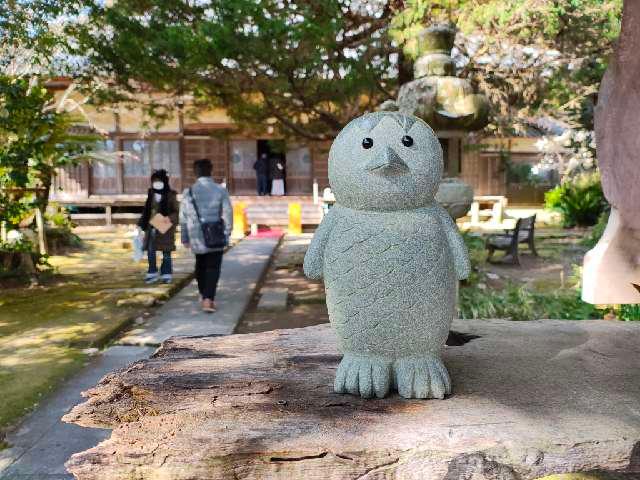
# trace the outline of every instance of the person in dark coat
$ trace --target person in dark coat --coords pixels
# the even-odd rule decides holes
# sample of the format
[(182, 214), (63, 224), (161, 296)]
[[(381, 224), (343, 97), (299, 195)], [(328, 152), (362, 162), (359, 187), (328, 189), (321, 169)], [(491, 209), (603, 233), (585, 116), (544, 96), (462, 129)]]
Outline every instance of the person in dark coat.
[[(138, 227), (144, 231), (144, 248), (147, 252), (149, 266), (145, 279), (145, 283), (154, 283), (161, 279), (164, 283), (170, 283), (172, 279), (172, 251), (176, 250), (175, 236), (179, 212), (179, 205), (176, 192), (170, 188), (168, 175), (166, 170), (155, 170), (151, 176), (151, 188), (149, 189), (143, 212), (138, 222)], [(163, 234), (150, 224), (151, 220), (158, 214), (168, 217), (171, 222), (171, 227)], [(164, 252), (160, 268), (160, 274), (158, 273), (156, 251)]]
[(257, 191), (259, 196), (266, 195), (269, 191), (269, 183), (270, 165), (268, 157), (266, 153), (262, 153), (256, 161), (252, 167), (256, 170), (257, 184)]

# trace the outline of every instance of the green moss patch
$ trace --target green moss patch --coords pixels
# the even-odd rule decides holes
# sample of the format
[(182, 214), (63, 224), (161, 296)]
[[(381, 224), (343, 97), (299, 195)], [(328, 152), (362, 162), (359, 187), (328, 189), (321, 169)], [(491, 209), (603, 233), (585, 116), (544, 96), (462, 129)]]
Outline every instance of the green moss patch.
[[(145, 262), (135, 263), (131, 260), (131, 251), (121, 234), (95, 234), (90, 238), (83, 238), (86, 248), (64, 256), (51, 256), (50, 261), (55, 268), (55, 274), (42, 279), (40, 286), (33, 288), (18, 288), (13, 285), (4, 285), (0, 294), (0, 396), (0, 429), (13, 423), (32, 408), (59, 383), (79, 370), (88, 359), (82, 350), (89, 347), (101, 347), (156, 303), (165, 300), (192, 276), (186, 273), (176, 274), (172, 285), (145, 285), (142, 280), (146, 266)], [(190, 253), (180, 250), (174, 254), (175, 263), (180, 264), (190, 260)]]

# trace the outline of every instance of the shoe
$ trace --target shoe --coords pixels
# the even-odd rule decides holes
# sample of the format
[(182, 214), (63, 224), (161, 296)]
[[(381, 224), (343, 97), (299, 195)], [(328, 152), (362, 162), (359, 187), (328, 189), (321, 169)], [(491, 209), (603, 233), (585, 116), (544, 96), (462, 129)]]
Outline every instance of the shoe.
[(206, 313), (212, 313), (216, 311), (215, 304), (212, 300), (208, 299), (204, 299), (202, 302), (202, 310)]
[(160, 276), (162, 283), (167, 284), (168, 284), (172, 283), (172, 274), (164, 274)]
[(148, 284), (152, 284), (158, 282), (159, 278), (159, 275), (156, 273), (147, 273), (144, 279), (145, 283)]

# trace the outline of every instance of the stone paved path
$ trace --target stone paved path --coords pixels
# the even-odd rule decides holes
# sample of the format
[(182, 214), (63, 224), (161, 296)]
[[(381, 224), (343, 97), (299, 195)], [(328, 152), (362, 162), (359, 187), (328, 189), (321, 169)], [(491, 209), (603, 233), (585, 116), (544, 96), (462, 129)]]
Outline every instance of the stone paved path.
[(72, 454), (94, 446), (108, 437), (109, 431), (82, 428), (60, 422), (60, 418), (73, 406), (81, 401), (80, 392), (94, 386), (100, 378), (109, 372), (124, 367), (134, 361), (148, 357), (163, 340), (172, 336), (228, 335), (232, 333), (249, 303), (278, 243), (278, 238), (245, 239), (225, 254), (217, 297), (218, 311), (214, 314), (202, 314), (198, 308), (198, 291), (194, 281), (160, 308), (147, 324), (130, 332), (114, 346), (107, 349), (78, 375), (70, 380), (36, 409), (7, 440), (11, 447), (0, 452), (0, 480), (40, 479), (44, 480), (73, 479), (64, 467), (64, 463)]
[(245, 240), (225, 254), (216, 300), (218, 310), (212, 315), (201, 312), (198, 301), (199, 296), (195, 280), (163, 306), (150, 321), (150, 325), (133, 330), (119, 341), (122, 345), (158, 345), (165, 339), (172, 336), (228, 335), (232, 333), (250, 301), (257, 285), (267, 267), (272, 254), (279, 241), (276, 237)]

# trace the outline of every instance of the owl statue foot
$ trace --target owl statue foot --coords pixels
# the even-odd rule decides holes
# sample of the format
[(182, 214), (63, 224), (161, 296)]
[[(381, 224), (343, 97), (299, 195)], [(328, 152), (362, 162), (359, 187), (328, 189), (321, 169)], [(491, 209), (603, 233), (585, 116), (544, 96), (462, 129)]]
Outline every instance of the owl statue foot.
[(400, 395), (405, 398), (434, 398), (443, 399), (444, 396), (451, 393), (451, 381), (447, 370), (440, 358), (435, 355), (426, 355), (428, 356), (400, 358), (396, 360), (393, 365), (395, 384)]
[(395, 387), (403, 398), (434, 398), (443, 399), (446, 394), (451, 394), (451, 383), (449, 375), (441, 359), (435, 355), (429, 355), (418, 357), (405, 357), (393, 361), (383, 357), (345, 353), (336, 373), (334, 388), (336, 393), (348, 393), (366, 398), (376, 397), (381, 398), (386, 396), (391, 387)]
[(370, 398), (374, 396), (381, 398), (385, 397), (389, 390), (392, 383), (392, 361), (379, 357), (363, 355), (357, 355), (345, 353), (336, 373), (334, 387), (335, 393), (348, 393), (360, 396), (364, 398)]

